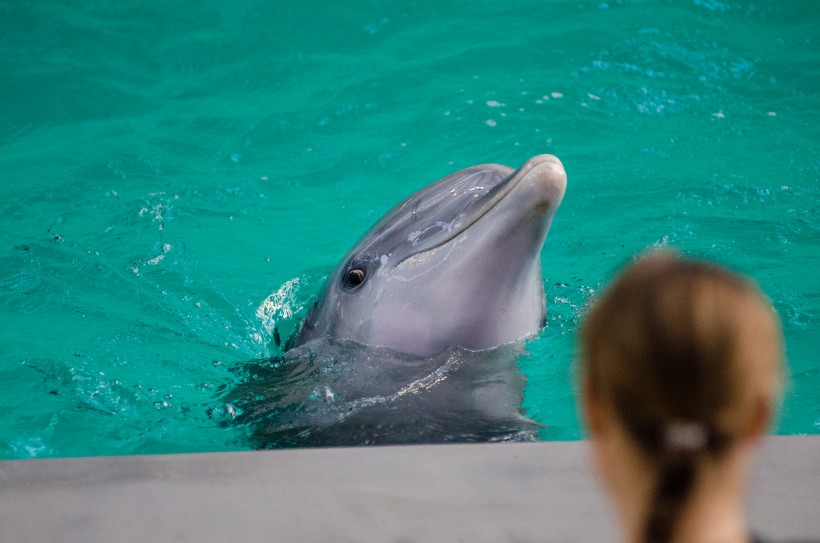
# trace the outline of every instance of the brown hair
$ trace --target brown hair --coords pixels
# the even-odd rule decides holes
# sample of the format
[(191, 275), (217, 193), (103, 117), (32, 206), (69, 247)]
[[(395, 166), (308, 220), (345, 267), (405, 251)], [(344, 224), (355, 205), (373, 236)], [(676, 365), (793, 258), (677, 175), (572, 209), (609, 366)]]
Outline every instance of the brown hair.
[(782, 361), (782, 342), (778, 321), (772, 307), (753, 283), (716, 265), (684, 258), (667, 251), (643, 256), (627, 268), (592, 307), (581, 330), (581, 370), (592, 393), (612, 410), (627, 432), (656, 469), (657, 480), (645, 523), (645, 541), (656, 543), (670, 540), (679, 512), (697, 478), (698, 466), (706, 455), (719, 456), (748, 431), (759, 409), (769, 409), (779, 392)]

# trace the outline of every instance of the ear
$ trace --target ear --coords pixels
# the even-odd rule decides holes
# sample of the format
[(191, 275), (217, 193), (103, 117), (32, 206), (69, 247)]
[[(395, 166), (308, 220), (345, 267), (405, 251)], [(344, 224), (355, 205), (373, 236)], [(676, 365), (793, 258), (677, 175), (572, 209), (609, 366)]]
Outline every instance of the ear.
[(771, 398), (759, 397), (755, 402), (752, 415), (747, 429), (744, 438), (754, 444), (760, 441), (766, 433), (771, 421), (772, 409)]
[(602, 435), (604, 431), (605, 425), (603, 408), (599, 396), (588, 375), (584, 375), (582, 381), (582, 389), (581, 393), (583, 418), (590, 437), (594, 439)]

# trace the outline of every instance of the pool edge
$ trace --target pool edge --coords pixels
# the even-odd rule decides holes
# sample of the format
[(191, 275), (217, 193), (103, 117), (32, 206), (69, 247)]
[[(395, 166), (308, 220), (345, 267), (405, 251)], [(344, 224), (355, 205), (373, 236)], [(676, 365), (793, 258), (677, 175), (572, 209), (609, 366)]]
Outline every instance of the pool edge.
[[(587, 441), (497, 444), (427, 445), (266, 451), (0, 461), (0, 541), (6, 541), (328, 541), (618, 541), (611, 510), (589, 468)], [(768, 436), (756, 460), (746, 506), (753, 529), (777, 541), (820, 539), (820, 436)]]

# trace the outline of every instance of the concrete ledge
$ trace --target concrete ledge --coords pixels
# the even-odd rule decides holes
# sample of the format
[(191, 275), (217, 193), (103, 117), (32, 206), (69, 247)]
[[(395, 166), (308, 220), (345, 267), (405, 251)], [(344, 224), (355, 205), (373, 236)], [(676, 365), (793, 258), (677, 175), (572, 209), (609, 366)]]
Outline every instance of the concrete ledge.
[[(618, 541), (618, 535), (610, 509), (588, 467), (587, 442), (486, 444), (287, 450), (259, 452), (6, 461), (0, 462), (0, 542), (109, 542), (342, 541), (449, 541), (527, 542)], [(819, 540), (820, 532), (820, 436), (768, 438), (760, 455), (748, 502), (751, 523), (759, 533), (776, 541)]]

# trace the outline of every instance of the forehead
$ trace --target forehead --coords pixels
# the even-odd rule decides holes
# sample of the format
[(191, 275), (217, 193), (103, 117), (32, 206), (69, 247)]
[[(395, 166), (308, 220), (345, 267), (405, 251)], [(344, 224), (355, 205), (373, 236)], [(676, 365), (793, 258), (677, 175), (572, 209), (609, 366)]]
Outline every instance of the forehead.
[(361, 238), (352, 251), (353, 255), (362, 253), (384, 255), (396, 253), (407, 254), (423, 251), (434, 246), (454, 228), (458, 227), (460, 219), (480, 211), (482, 205), (506, 179), (514, 173), (513, 169), (501, 165), (489, 164), (464, 169), (447, 176), (417, 192), (393, 208)]

